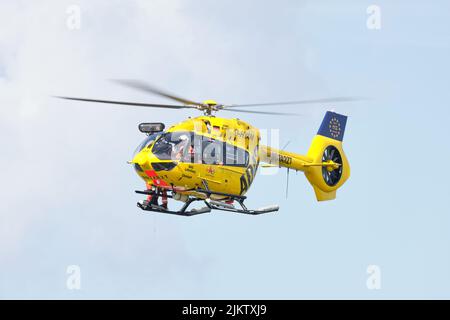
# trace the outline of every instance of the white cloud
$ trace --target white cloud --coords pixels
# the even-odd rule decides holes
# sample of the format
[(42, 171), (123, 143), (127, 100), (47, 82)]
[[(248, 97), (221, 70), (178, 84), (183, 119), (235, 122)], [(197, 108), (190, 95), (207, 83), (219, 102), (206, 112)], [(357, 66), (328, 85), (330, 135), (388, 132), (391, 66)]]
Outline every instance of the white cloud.
[[(167, 118), (171, 114), (158, 110), (127, 110), (105, 106), (86, 105), (53, 99), (49, 95), (74, 95), (129, 99), (149, 99), (110, 84), (106, 79), (121, 77), (153, 78), (166, 82), (174, 78), (177, 61), (168, 62), (167, 52), (173, 52), (183, 44), (171, 44), (170, 36), (182, 40), (184, 18), (176, 2), (144, 2), (79, 1), (83, 17), (82, 28), (78, 31), (67, 30), (65, 22), (67, 5), (72, 2), (48, 1), (46, 4), (2, 2), (0, 6), (0, 19), (4, 27), (0, 28), (0, 114), (0, 141), (2, 148), (0, 167), (2, 201), (0, 203), (0, 259), (5, 272), (13, 270), (19, 261), (35, 262), (28, 246), (31, 241), (37, 241), (33, 250), (44, 250), (50, 244), (78, 245), (77, 250), (87, 255), (93, 252), (117, 262), (139, 256), (140, 263), (163, 271), (165, 267), (180, 268), (182, 263), (189, 268), (183, 272), (195, 272), (188, 266), (196, 261), (184, 249), (175, 224), (169, 220), (158, 223), (158, 236), (166, 242), (159, 244), (153, 243), (147, 229), (133, 230), (141, 214), (134, 205), (133, 189), (143, 186), (126, 162), (141, 138), (136, 128), (143, 115)], [(55, 246), (52, 258), (53, 264), (67, 255), (62, 247)], [(115, 201), (121, 203), (121, 199), (127, 201), (128, 212), (117, 211)], [(55, 239), (48, 238), (47, 227), (54, 231)], [(128, 239), (122, 247), (116, 237)], [(74, 233), (70, 235), (60, 232), (72, 228)], [(129, 214), (135, 217), (125, 227)]]

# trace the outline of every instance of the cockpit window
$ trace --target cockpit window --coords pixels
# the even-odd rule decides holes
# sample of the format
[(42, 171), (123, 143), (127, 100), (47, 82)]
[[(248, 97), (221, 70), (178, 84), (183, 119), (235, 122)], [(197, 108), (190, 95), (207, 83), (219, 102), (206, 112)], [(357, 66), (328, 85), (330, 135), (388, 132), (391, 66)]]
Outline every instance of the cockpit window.
[(190, 163), (200, 163), (214, 165), (221, 165), (245, 167), (249, 164), (249, 154), (246, 150), (218, 140), (189, 132), (179, 131), (181, 132), (171, 132), (163, 133), (156, 141), (153, 145), (152, 152), (159, 160), (167, 160), (180, 161)]
[(191, 141), (189, 132), (169, 132), (163, 134), (155, 143), (153, 147), (152, 151), (155, 156), (161, 160), (181, 160), (189, 148)]
[(160, 134), (158, 133), (154, 133), (156, 134), (152, 134), (145, 138), (142, 142), (136, 149), (134, 153), (134, 156), (144, 149), (145, 148), (150, 146), (157, 138)]

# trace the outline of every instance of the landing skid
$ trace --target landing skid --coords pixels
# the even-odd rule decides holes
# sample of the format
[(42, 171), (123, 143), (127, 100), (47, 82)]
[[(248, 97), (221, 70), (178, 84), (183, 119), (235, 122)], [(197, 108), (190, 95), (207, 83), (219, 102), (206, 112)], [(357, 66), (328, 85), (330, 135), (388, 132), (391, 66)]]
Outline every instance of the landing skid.
[[(222, 193), (211, 192), (210, 190), (197, 189), (196, 192), (203, 193), (209, 198), (205, 199), (195, 198), (191, 197), (188, 200), (179, 211), (172, 211), (161, 206), (149, 203), (146, 201), (138, 202), (137, 205), (142, 210), (176, 215), (185, 216), (191, 216), (205, 213), (209, 213), (213, 210), (225, 211), (250, 215), (256, 215), (278, 211), (280, 207), (276, 206), (270, 206), (254, 210), (249, 210), (244, 204), (245, 196)], [(211, 194), (226, 196), (238, 203), (241, 208), (236, 208), (233, 204), (229, 204), (224, 202), (210, 199)], [(188, 209), (191, 204), (197, 201), (203, 201), (207, 207), (189, 210)], [(136, 191), (136, 193), (143, 194), (152, 195), (156, 194), (152, 191)]]
[(145, 201), (136, 203), (138, 204), (136, 205), (141, 209), (145, 211), (149, 211), (162, 213), (169, 214), (184, 216), (191, 216), (211, 212), (211, 208), (210, 207), (206, 207), (199, 209), (197, 209), (187, 210), (190, 205), (191, 204), (196, 201), (203, 201), (205, 200), (201, 199), (192, 198), (187, 201), (179, 211), (172, 211), (165, 208), (161, 206), (157, 205), (150, 204)]
[(225, 211), (238, 213), (252, 215), (256, 215), (273, 212), (280, 210), (278, 206), (270, 206), (254, 210), (250, 210), (244, 205), (243, 200), (239, 199), (235, 199), (235, 201), (239, 204), (241, 208), (236, 208), (234, 205), (208, 199), (204, 201), (207, 203), (207, 204), (211, 209)]

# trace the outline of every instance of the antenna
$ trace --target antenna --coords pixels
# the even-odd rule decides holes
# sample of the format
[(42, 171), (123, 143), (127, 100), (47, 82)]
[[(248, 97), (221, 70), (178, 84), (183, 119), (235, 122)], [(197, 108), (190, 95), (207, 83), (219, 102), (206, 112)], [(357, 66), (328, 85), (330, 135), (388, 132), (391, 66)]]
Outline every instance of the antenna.
[[(289, 168), (287, 168), (286, 186), (286, 200), (288, 197), (289, 181)], [(287, 146), (288, 146), (291, 141), (289, 140), (284, 146), (281, 150), (282, 151), (284, 151)]]
[(287, 173), (286, 188), (286, 200), (288, 197), (289, 181), (289, 173), (290, 169), (288, 167), (287, 169)]

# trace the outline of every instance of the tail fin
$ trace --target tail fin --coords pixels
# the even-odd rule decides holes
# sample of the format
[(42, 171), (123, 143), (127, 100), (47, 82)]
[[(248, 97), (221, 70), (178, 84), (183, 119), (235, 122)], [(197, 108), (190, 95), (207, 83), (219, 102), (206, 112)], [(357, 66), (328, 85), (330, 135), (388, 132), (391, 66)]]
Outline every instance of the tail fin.
[(307, 156), (311, 159), (313, 163), (321, 163), (328, 162), (333, 165), (327, 166), (315, 166), (308, 169), (305, 173), (306, 177), (313, 187), (318, 201), (322, 201), (335, 199), (336, 195), (336, 190), (343, 185), (350, 175), (350, 167), (342, 147), (342, 142), (344, 135), (347, 120), (346, 116), (329, 111), (325, 115), (317, 134), (313, 139), (309, 150)]
[(277, 159), (277, 166), (303, 171), (308, 180), (313, 187), (318, 201), (322, 201), (335, 199), (336, 195), (336, 190), (343, 185), (350, 175), (350, 167), (342, 147), (342, 140), (343, 140), (347, 117), (343, 115), (328, 111), (325, 116), (317, 134), (313, 139), (309, 150), (306, 156), (295, 153), (282, 150), (278, 150), (268, 146), (260, 145), (259, 152), (260, 161), (273, 165), (273, 158)]
[(329, 111), (327, 111), (320, 127), (317, 134), (326, 137), (343, 142), (343, 139), (347, 120), (347, 116), (336, 113)]

